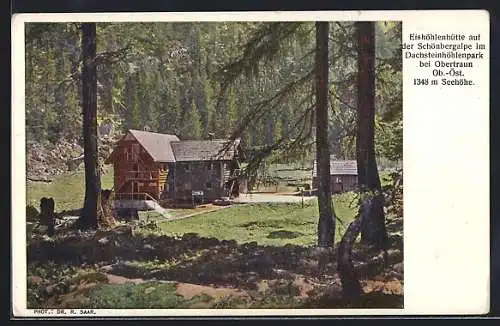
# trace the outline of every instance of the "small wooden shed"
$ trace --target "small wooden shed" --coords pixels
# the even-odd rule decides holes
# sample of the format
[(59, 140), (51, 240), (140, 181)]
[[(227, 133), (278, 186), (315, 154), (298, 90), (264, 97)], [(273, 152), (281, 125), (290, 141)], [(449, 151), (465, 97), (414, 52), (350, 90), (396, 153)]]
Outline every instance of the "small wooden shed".
[[(332, 193), (340, 193), (344, 192), (353, 191), (357, 189), (358, 183), (358, 179), (357, 162), (354, 160), (336, 160), (332, 158), (330, 162), (330, 179), (331, 189)], [(312, 188), (316, 189), (318, 185), (317, 170), (316, 160), (313, 165)]]

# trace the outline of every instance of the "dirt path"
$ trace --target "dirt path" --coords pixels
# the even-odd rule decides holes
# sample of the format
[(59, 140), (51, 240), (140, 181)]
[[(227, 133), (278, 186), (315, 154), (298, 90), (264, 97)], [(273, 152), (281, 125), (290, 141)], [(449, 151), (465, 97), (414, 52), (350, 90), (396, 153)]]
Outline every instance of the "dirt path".
[(168, 219), (163, 220), (161, 221), (166, 221), (177, 220), (191, 217), (196, 216), (202, 214), (214, 212), (219, 210), (228, 208), (233, 207), (235, 206), (233, 205), (230, 205), (226, 206), (214, 206), (214, 208), (191, 213), (186, 215), (174, 216)]
[(187, 299), (204, 294), (214, 298), (226, 297), (233, 296), (249, 298), (250, 297), (246, 291), (237, 289), (222, 287), (213, 287), (194, 284), (188, 283), (181, 283), (177, 283), (177, 287), (176, 294), (182, 296)]
[(104, 273), (105, 275), (108, 279), (108, 283), (111, 284), (120, 284), (118, 285), (129, 283), (139, 284), (141, 283), (148, 282), (148, 280), (146, 280), (139, 278), (135, 278), (133, 279), (117, 275), (106, 273)]
[(234, 199), (234, 202), (241, 203), (298, 203), (302, 202), (303, 197), (304, 202), (317, 198), (314, 196), (304, 196), (304, 197), (293, 195), (276, 194), (268, 193), (270, 194), (262, 193), (256, 194), (240, 194), (239, 198)]
[(134, 278), (134, 279), (129, 278), (109, 273), (104, 273), (108, 279), (108, 283), (119, 285), (130, 283), (139, 284), (148, 282), (163, 283), (176, 283), (176, 294), (182, 296), (186, 299), (190, 299), (203, 294), (213, 298), (217, 298), (233, 296), (248, 298), (250, 298), (249, 294), (243, 290), (224, 287), (217, 287), (207, 286), (189, 283), (151, 279)]
[(263, 203), (301, 203), (302, 201), (306, 202), (317, 198), (313, 196), (305, 196), (303, 197), (294, 195), (278, 194), (269, 193), (269, 194), (260, 193), (258, 194), (240, 194), (240, 196), (232, 200), (235, 204), (226, 206), (214, 206), (214, 208), (191, 213), (186, 215), (176, 216), (166, 219), (161, 221), (169, 221), (182, 219), (191, 217), (206, 213), (214, 212), (219, 210), (233, 207), (236, 205), (241, 206), (246, 204)]
[[(234, 204), (225, 206), (219, 206), (213, 205), (208, 209), (198, 211), (184, 215), (174, 216), (168, 217), (170, 218), (154, 219), (163, 222), (177, 220), (193, 217), (202, 214), (214, 212), (219, 210), (233, 207), (237, 205), (240, 206), (248, 204), (257, 203), (301, 203), (302, 201), (306, 202), (316, 198), (315, 196), (305, 196), (303, 197), (290, 194), (280, 193), (281, 194), (268, 193), (259, 193), (257, 194), (242, 194), (237, 198), (233, 199)], [(175, 211), (177, 209), (167, 209), (167, 212)]]

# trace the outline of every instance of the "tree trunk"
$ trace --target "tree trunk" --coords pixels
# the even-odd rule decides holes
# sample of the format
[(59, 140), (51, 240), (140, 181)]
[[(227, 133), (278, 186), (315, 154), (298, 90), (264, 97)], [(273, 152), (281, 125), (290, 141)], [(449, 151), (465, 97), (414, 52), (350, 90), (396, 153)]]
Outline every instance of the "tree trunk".
[[(66, 86), (62, 83), (55, 86), (54, 89), (55, 111), (60, 118), (57, 124), (55, 137), (59, 139), (65, 136), (67, 128), (64, 119), (66, 115), (66, 91)], [(62, 76), (66, 74), (65, 67), (65, 63), (64, 44), (61, 42), (57, 42), (56, 50), (55, 63), (55, 72), (57, 77)]]
[(357, 126), (356, 149), (358, 173), (358, 182), (361, 192), (370, 191), (375, 193), (371, 207), (369, 216), (363, 220), (361, 228), (362, 241), (367, 244), (383, 248), (387, 245), (388, 239), (383, 208), (383, 198), (380, 193), (381, 185), (376, 162), (374, 140), (375, 102), (375, 28), (374, 22), (356, 22), (358, 42), (358, 81)]
[(115, 193), (114, 190), (102, 190), (101, 193), (102, 218), (98, 222), (98, 226), (101, 228), (106, 228), (111, 226), (115, 224), (115, 220), (113, 214), (113, 205), (115, 197)]
[(352, 248), (355, 241), (361, 230), (362, 224), (369, 214), (373, 203), (373, 198), (365, 198), (360, 198), (360, 206), (358, 214), (355, 220), (351, 222), (342, 238), (341, 242), (338, 249), (338, 265), (337, 269), (342, 283), (342, 294), (343, 298), (350, 300), (359, 298), (364, 292), (359, 281), (356, 271), (352, 262)]
[(319, 211), (318, 234), (318, 246), (323, 247), (332, 247), (334, 242), (335, 230), (335, 225), (334, 212), (332, 204), (330, 181), (330, 159), (328, 141), (328, 47), (328, 36), (329, 22), (316, 22), (316, 55), (315, 59), (316, 71), (316, 155), (318, 183), (318, 201)]
[(55, 232), (55, 214), (54, 216), (55, 203), (53, 198), (49, 198), (43, 197), (40, 201), (40, 217), (39, 215), (40, 224), (48, 227), (48, 228), (47, 232), (48, 236), (53, 236)]
[(85, 194), (84, 205), (79, 223), (81, 228), (98, 227), (98, 220), (102, 217), (100, 173), (98, 158), (97, 117), (97, 79), (95, 59), (96, 57), (96, 23), (82, 23), (82, 53), (83, 65), (81, 77), (82, 89), (83, 132), (84, 146), (85, 189)]

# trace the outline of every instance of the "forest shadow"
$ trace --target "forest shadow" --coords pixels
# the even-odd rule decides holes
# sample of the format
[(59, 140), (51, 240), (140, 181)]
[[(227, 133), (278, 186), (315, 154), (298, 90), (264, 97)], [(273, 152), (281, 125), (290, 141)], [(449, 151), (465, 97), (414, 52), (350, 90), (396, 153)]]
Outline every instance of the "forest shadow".
[(392, 294), (378, 291), (376, 292), (362, 294), (360, 297), (354, 300), (348, 300), (346, 299), (333, 297), (326, 295), (310, 300), (308, 300), (299, 307), (297, 308), (310, 309), (321, 309), (344, 308), (355, 308), (360, 309), (364, 308), (373, 309), (404, 308), (404, 296), (399, 294)]
[[(287, 271), (307, 275), (314, 275), (314, 258), (309, 255), (310, 248), (291, 245), (280, 247), (259, 245), (255, 242), (240, 244), (233, 240), (219, 240), (215, 238), (200, 237), (192, 232), (179, 237), (133, 234), (129, 232), (122, 233), (97, 231), (94, 235), (85, 236), (77, 231), (51, 241), (35, 241), (28, 246), (28, 263), (52, 263), (74, 266), (89, 265), (112, 266), (110, 273), (131, 278), (141, 278), (176, 281), (206, 285), (229, 286), (247, 288), (254, 288), (257, 281), (264, 279), (286, 278)], [(126, 262), (134, 262), (133, 266)], [(150, 262), (156, 262), (157, 266)]]
[(299, 232), (284, 230), (278, 230), (276, 231), (272, 231), (268, 234), (267, 238), (272, 239), (291, 239), (299, 237), (304, 235), (303, 233)]
[[(108, 273), (129, 278), (135, 278), (183, 282), (209, 286), (228, 287), (250, 290), (256, 290), (262, 281), (273, 280), (287, 281), (291, 282), (299, 276), (312, 280), (321, 281), (336, 274), (335, 253), (329, 250), (320, 260), (316, 248), (288, 245), (282, 247), (261, 245), (256, 242), (239, 244), (233, 240), (224, 240), (202, 237), (195, 233), (189, 233), (179, 237), (152, 234), (148, 235), (132, 233), (131, 228), (126, 225), (110, 231), (99, 231), (85, 232), (73, 231), (57, 236), (50, 240), (35, 240), (28, 245), (27, 252), (28, 263), (37, 264), (51, 263), (74, 266), (98, 266)], [(359, 261), (360, 277), (367, 277), (380, 274), (384, 269), (382, 262), (372, 258), (379, 253), (368, 248), (355, 249), (353, 257)], [(397, 263), (402, 260), (402, 252), (390, 258), (389, 264)], [(276, 233), (281, 236), (289, 236), (292, 232), (288, 231)], [(368, 265), (360, 261), (369, 261)]]
[[(80, 216), (81, 214), (81, 208), (77, 208), (79, 209), (63, 210), (59, 212), (54, 212), (54, 217), (57, 219), (63, 219), (66, 217), (71, 217)], [(26, 219), (27, 221), (38, 222), (40, 213), (38, 209), (31, 205), (27, 205), (26, 208)]]
[(403, 221), (402, 219), (398, 219), (392, 221), (386, 225), (387, 231), (390, 233), (397, 232), (403, 229)]

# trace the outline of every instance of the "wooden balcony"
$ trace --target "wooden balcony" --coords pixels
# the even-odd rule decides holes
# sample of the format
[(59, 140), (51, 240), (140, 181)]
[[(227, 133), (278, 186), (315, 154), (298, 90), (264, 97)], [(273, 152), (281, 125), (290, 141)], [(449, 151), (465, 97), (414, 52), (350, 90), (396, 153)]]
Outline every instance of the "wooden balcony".
[(143, 192), (138, 192), (134, 193), (119, 193), (115, 195), (115, 199), (120, 200), (150, 200), (156, 202), (157, 198), (147, 193)]
[(125, 174), (125, 178), (128, 180), (140, 180), (149, 181), (158, 180), (160, 176), (158, 172), (159, 171), (126, 171)]

